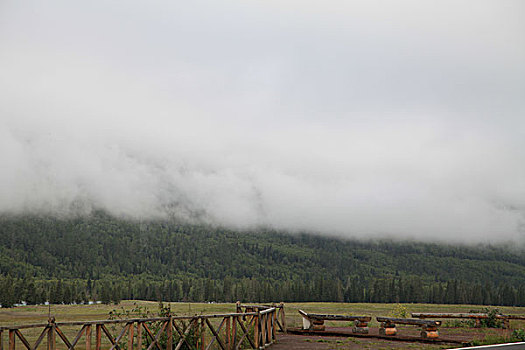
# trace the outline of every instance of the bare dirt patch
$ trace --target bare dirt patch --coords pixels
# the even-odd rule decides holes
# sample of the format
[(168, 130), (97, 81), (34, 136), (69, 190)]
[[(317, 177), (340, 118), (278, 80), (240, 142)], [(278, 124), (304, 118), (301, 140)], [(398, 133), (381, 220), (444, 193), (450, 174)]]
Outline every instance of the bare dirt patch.
[(353, 349), (380, 349), (384, 350), (389, 349), (442, 349), (447, 347), (443, 345), (438, 346), (418, 343), (410, 343), (384, 340), (380, 339), (368, 338), (338, 337), (308, 336), (286, 334), (278, 336), (278, 342), (270, 347), (273, 350), (296, 350), (303, 349), (307, 350), (320, 349), (338, 349), (342, 350)]
[[(440, 339), (454, 341), (457, 343), (437, 343), (437, 344), (418, 342), (417, 339), (421, 333), (419, 327), (401, 326), (397, 328), (399, 336), (408, 337), (413, 337), (415, 341), (408, 341), (361, 337), (352, 336), (351, 332), (348, 327), (328, 327), (326, 331), (332, 333), (337, 332), (346, 333), (345, 336), (302, 335), (290, 334), (282, 334), (278, 336), (278, 341), (271, 349), (339, 349), (343, 350), (350, 349), (449, 349), (463, 346), (456, 342), (469, 342), (475, 339), (483, 339), (488, 335), (501, 336), (510, 331), (499, 329), (479, 329), (457, 328), (440, 328)], [(378, 328), (370, 328), (370, 336), (378, 336)]]

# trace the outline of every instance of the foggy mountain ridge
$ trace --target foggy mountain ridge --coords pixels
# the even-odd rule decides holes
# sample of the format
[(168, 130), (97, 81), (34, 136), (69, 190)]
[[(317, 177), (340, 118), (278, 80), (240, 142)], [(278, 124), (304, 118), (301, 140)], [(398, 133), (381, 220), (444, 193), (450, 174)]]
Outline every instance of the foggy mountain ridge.
[(96, 300), (107, 303), (124, 299), (179, 301), (231, 301), (245, 298), (252, 300), (314, 301), (434, 303), (525, 306), (525, 255), (523, 249), (510, 249), (500, 244), (432, 244), (413, 241), (337, 239), (322, 236), (265, 230), (246, 232), (205, 225), (182, 224), (171, 220), (131, 222), (113, 217), (101, 211), (97, 211), (88, 216), (58, 218), (45, 215), (29, 216), (0, 215), (0, 285), (4, 286), (0, 300), (3, 306), (26, 301), (30, 304), (40, 304), (48, 300), (56, 304)]
[(522, 243), (525, 231), (525, 101), (522, 96), (525, 89), (525, 5), (519, 1), (498, 2), (400, 1), (393, 5), (380, 1), (328, 1), (322, 5), (288, 0), (283, 2), (201, 1), (190, 3), (93, 2), (78, 4), (61, 1), (44, 5), (36, 1), (7, 1), (0, 3), (0, 165), (0, 213), (12, 215), (37, 214), (57, 216), (86, 215), (98, 210), (129, 220), (180, 220), (248, 231), (262, 228), (351, 238), (411, 240), (473, 244), (507, 242)]

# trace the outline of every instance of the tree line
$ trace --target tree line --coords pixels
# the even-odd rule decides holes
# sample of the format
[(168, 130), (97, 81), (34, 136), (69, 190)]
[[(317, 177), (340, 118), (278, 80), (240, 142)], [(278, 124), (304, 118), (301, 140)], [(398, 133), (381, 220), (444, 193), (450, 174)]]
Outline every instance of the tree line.
[(517, 288), (506, 284), (496, 286), (489, 284), (470, 284), (455, 280), (444, 283), (421, 284), (421, 280), (396, 278), (379, 280), (371, 280), (365, 283), (358, 280), (350, 280), (345, 283), (339, 280), (327, 279), (319, 276), (312, 281), (262, 281), (255, 279), (247, 279), (235, 280), (229, 277), (224, 280), (198, 279), (185, 278), (181, 280), (154, 281), (141, 278), (133, 278), (113, 280), (40, 280), (16, 278), (9, 276), (0, 276), (0, 305), (7, 308), (22, 303), (33, 305), (48, 303), (55, 304), (86, 304), (92, 302), (113, 303), (117, 304), (122, 300), (133, 299), (178, 302), (233, 302), (239, 300), (247, 302), (273, 302), (277, 301), (294, 302), (354, 302), (401, 303), (469, 304), (488, 305), (525, 306), (525, 284)]
[(306, 234), (289, 234), (272, 230), (242, 232), (204, 225), (193, 225), (172, 221), (130, 221), (115, 218), (99, 211), (90, 217), (0, 216), (0, 305), (8, 306), (23, 302), (32, 304), (53, 303), (117, 302), (122, 299), (229, 302), (237, 300), (262, 302), (279, 301), (413, 302), (486, 304), (491, 305), (525, 305), (525, 255), (522, 249), (500, 245), (463, 246), (382, 240), (378, 241), (345, 240)]

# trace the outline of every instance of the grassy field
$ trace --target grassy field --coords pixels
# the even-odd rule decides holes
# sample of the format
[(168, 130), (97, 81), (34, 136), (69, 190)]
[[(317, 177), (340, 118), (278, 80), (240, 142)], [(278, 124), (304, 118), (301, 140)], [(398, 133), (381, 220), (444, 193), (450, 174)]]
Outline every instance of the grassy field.
[[(101, 304), (89, 305), (70, 305), (32, 306), (23, 306), (7, 309), (0, 308), (0, 326), (46, 322), (49, 314), (55, 317), (57, 321), (99, 320), (108, 318), (111, 311), (116, 310), (121, 313), (141, 307), (144, 312), (157, 313), (159, 306), (159, 302), (143, 301), (129, 301), (123, 301), (118, 305), (105, 305)], [(316, 313), (345, 314), (379, 316), (389, 316), (397, 309), (397, 304), (359, 303), (286, 303), (285, 307), (288, 326), (300, 326), (301, 318), (297, 310), (302, 309), (308, 312)], [(183, 315), (222, 313), (235, 312), (235, 303), (186, 303), (177, 302), (163, 304), (169, 306), (174, 314)], [(475, 305), (446, 305), (424, 304), (403, 304), (402, 306), (409, 312), (468, 312), (475, 309), (480, 310), (486, 306)], [(500, 312), (506, 314), (520, 314), (525, 315), (525, 307), (509, 307), (497, 306)], [(511, 321), (511, 328), (525, 327), (525, 322)], [(372, 323), (372, 326), (378, 325)]]
[[(120, 313), (130, 312), (134, 309), (141, 308), (141, 312), (135, 312), (130, 316), (139, 317), (143, 313), (147, 312), (155, 314), (159, 311), (159, 302), (143, 301), (123, 301), (118, 305), (105, 305), (101, 304), (87, 305), (68, 305), (34, 306), (24, 306), (7, 309), (0, 308), (0, 326), (47, 322), (48, 316), (54, 316), (57, 322), (73, 321), (104, 320), (109, 318), (109, 313), (114, 310)], [(217, 303), (213, 304), (201, 303), (164, 303), (165, 306), (170, 306), (173, 313), (177, 315), (187, 315), (235, 312), (235, 304), (231, 303), (227, 304)]]
[[(0, 309), (0, 326), (29, 324), (36, 323), (45, 323), (50, 315), (56, 318), (57, 322), (99, 320), (108, 319), (111, 311), (123, 316), (130, 311), (129, 317), (137, 317), (145, 313), (156, 314), (159, 309), (159, 303), (143, 301), (123, 301), (118, 305), (67, 305), (37, 306), (24, 306), (8, 309)], [(301, 309), (313, 313), (342, 314), (365, 315), (374, 317), (369, 327), (379, 327), (374, 316), (399, 316), (399, 311), (416, 312), (468, 312), (475, 309), (480, 310), (484, 306), (467, 305), (404, 304), (400, 306), (395, 304), (343, 303), (287, 303), (285, 306), (287, 327), (298, 327), (302, 324), (301, 317), (296, 310)], [(229, 313), (235, 311), (235, 304), (231, 303), (226, 304), (220, 303), (164, 303), (165, 307), (169, 305), (173, 314), (180, 315), (210, 314), (219, 313)], [(447, 321), (440, 329), (441, 334), (455, 334), (470, 335), (474, 338), (481, 338), (486, 337), (495, 339), (503, 334), (507, 334), (511, 331), (505, 331), (493, 329), (481, 329), (462, 327), (458, 328), (448, 327)], [(525, 315), (525, 307), (497, 307), (501, 313), (510, 314), (520, 314)], [(348, 327), (351, 323), (339, 322), (328, 322), (327, 326)], [(511, 321), (511, 328), (525, 328), (525, 322), (519, 321)], [(38, 336), (35, 329), (35, 334), (28, 333), (28, 337), (33, 338)], [(413, 348), (414, 344), (407, 344), (407, 348)], [(428, 347), (432, 348), (443, 348), (441, 347)], [(404, 330), (402, 326), (400, 332)]]

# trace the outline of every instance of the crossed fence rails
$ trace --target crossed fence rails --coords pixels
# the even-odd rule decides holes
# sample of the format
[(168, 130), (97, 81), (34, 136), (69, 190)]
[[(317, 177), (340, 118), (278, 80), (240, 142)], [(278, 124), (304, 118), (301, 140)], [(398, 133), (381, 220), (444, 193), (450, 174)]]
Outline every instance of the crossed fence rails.
[[(285, 332), (284, 304), (265, 306), (247, 306), (237, 303), (237, 313), (187, 316), (176, 316), (112, 320), (57, 322), (54, 318), (50, 318), (47, 323), (0, 327), (0, 350), (5, 350), (4, 343), (8, 344), (8, 350), (14, 350), (21, 345), (28, 350), (34, 350), (46, 346), (47, 350), (84, 348), (88, 350), (96, 349), (127, 350), (139, 349), (156, 350), (190, 349), (201, 350), (220, 349), (224, 350), (245, 349), (263, 349), (275, 342), (277, 329)], [(38, 332), (32, 336), (22, 333), (29, 330)], [(95, 341), (92, 339), (94, 327)], [(6, 332), (8, 337), (4, 339)]]

